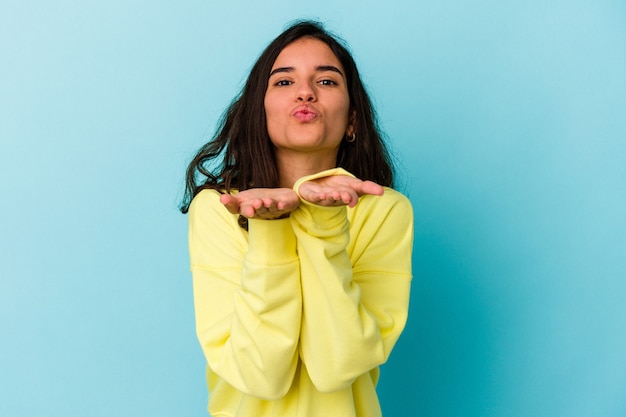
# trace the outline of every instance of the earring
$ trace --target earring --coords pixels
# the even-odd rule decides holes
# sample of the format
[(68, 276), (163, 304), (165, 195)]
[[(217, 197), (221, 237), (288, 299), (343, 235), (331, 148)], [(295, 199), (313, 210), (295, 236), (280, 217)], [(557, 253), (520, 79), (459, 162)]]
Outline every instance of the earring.
[(356, 139), (356, 135), (354, 131), (351, 136), (347, 136), (346, 139), (347, 142), (351, 143), (355, 141)]

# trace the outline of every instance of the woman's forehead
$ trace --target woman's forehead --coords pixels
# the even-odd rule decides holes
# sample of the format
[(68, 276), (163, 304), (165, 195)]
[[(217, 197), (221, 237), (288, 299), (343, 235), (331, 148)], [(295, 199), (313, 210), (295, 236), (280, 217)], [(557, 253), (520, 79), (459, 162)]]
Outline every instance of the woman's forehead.
[(343, 71), (340, 61), (328, 45), (321, 40), (309, 37), (305, 37), (297, 40), (289, 44), (280, 52), (275, 61), (272, 68), (281, 67), (291, 67), (296, 68), (300, 66), (304, 67), (309, 66), (314, 67), (331, 65), (339, 68)]

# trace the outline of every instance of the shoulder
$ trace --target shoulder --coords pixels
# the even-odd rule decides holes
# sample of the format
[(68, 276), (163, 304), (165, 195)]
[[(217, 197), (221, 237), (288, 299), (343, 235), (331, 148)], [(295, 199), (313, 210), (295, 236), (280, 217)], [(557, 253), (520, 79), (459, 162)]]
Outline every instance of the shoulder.
[(238, 216), (230, 213), (220, 201), (221, 192), (213, 189), (203, 189), (193, 199), (190, 205), (188, 213), (189, 221), (190, 225), (195, 225), (199, 227), (208, 227), (210, 223), (214, 226), (222, 223), (229, 224), (232, 228), (232, 224), (237, 225), (237, 220)]
[(217, 208), (223, 205), (219, 202), (221, 193), (214, 189), (204, 189), (199, 192), (193, 199), (189, 207), (189, 214), (193, 215), (199, 211), (203, 212), (208, 209)]
[(382, 228), (400, 231), (412, 228), (413, 220), (413, 210), (410, 200), (403, 194), (391, 188), (385, 187), (383, 196), (372, 196), (370, 195), (360, 198), (358, 203), (353, 209), (349, 209), (349, 218), (352, 230), (363, 229), (378, 229)]
[(362, 197), (356, 207), (364, 210), (387, 211), (398, 210), (403, 211), (412, 216), (412, 206), (410, 200), (403, 194), (398, 191), (388, 187), (384, 187), (384, 192), (382, 196), (374, 196), (370, 195)]
[(398, 191), (394, 189), (388, 187), (384, 187), (384, 193), (382, 197), (391, 203), (398, 204), (406, 205), (407, 206), (411, 206), (410, 200), (405, 195)]

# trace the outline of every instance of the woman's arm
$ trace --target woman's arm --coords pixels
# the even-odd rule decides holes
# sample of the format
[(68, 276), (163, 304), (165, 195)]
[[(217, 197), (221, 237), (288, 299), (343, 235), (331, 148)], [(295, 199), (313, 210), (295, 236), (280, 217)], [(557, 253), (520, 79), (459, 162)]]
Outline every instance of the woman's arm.
[(407, 198), (387, 188), (383, 197), (371, 196), (361, 197), (349, 216), (347, 207), (323, 207), (303, 201), (298, 209), (292, 213), (291, 219), (297, 238), (297, 248), (300, 259), (303, 302), (303, 311), (300, 341), (300, 354), (315, 385), (320, 391), (329, 392), (347, 387), (359, 376), (386, 361), (406, 322), (410, 289), (413, 228), (412, 208)]
[(249, 233), (237, 225), (237, 215), (229, 213), (220, 201), (220, 194), (207, 189), (196, 196), (189, 209), (189, 243), (194, 289), (197, 334), (210, 367), (214, 372), (235, 388), (247, 394), (266, 399), (275, 399), (284, 396), (291, 385), (297, 362), (297, 349), (300, 327), (301, 305), (299, 267), (294, 234), (288, 219), (278, 220), (249, 219)]

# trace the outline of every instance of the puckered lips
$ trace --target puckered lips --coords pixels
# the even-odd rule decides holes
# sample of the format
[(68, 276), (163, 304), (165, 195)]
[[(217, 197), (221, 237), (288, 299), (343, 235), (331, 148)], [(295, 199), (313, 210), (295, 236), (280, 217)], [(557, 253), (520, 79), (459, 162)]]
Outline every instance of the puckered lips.
[(304, 104), (306, 105), (300, 105), (293, 110), (291, 114), (294, 118), (301, 122), (309, 122), (315, 119), (319, 116), (318, 112), (310, 107), (311, 106)]

